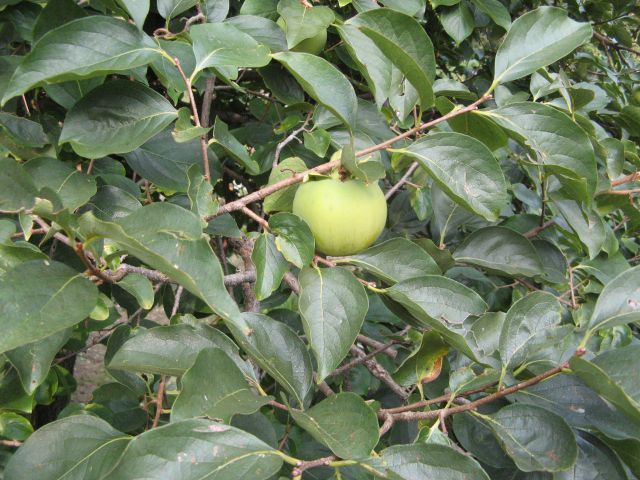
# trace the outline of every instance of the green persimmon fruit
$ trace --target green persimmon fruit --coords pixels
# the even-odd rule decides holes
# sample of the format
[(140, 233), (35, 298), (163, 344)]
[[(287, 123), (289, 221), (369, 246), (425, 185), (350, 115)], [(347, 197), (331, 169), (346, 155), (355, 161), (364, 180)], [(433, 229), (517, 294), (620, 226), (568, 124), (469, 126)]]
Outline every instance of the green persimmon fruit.
[[(325, 28), (321, 32), (310, 38), (305, 39), (290, 49), (292, 51), (317, 55), (323, 51), (326, 45), (327, 39), (327, 33)], [(277, 23), (286, 34), (286, 24), (284, 18), (279, 16)]]
[(344, 181), (333, 177), (324, 179), (308, 181), (298, 188), (293, 203), (293, 213), (305, 220), (314, 235), (317, 250), (329, 256), (343, 256), (357, 253), (373, 244), (384, 228), (387, 216), (387, 205), (383, 193), (377, 183), (366, 184), (359, 180), (352, 179)]

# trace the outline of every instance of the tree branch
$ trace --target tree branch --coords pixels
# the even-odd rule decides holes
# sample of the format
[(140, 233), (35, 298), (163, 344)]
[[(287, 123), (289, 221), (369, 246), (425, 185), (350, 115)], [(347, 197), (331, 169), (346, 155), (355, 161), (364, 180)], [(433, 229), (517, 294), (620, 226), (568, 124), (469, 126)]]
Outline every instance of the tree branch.
[(350, 348), (352, 354), (359, 358), (362, 358), (362, 362), (374, 377), (378, 378), (382, 382), (397, 395), (404, 400), (409, 396), (406, 390), (395, 382), (389, 373), (373, 358), (365, 359), (366, 353), (355, 345)]
[(419, 165), (418, 161), (414, 161), (410, 166), (405, 173), (398, 182), (385, 193), (385, 199), (388, 199), (405, 184)]
[(523, 234), (524, 237), (528, 238), (532, 238), (536, 236), (541, 232), (549, 228), (554, 225), (556, 224), (555, 220), (550, 220), (538, 226)]
[(298, 134), (305, 130), (312, 116), (312, 112), (309, 112), (301, 127), (300, 127), (295, 130), (276, 146), (272, 168), (275, 168), (278, 164), (281, 153), (284, 147), (296, 139)]
[(627, 51), (636, 55), (640, 56), (640, 51), (632, 48), (627, 47), (608, 37), (599, 33), (594, 31), (593, 36), (604, 44), (609, 45), (616, 49), (621, 50)]
[[(219, 215), (240, 209), (250, 203), (262, 200), (269, 195), (289, 186), (293, 185), (302, 181), (309, 175), (315, 173), (326, 173), (339, 166), (340, 162), (337, 160), (328, 162), (303, 172), (297, 173), (286, 179), (264, 187), (241, 198), (221, 206), (216, 214), (205, 218), (207, 221)], [(443, 116), (413, 128), (386, 141), (355, 153), (358, 158), (380, 150), (383, 150), (391, 146), (399, 140), (409, 137), (417, 133), (462, 114), (470, 112), (477, 109), (481, 104), (491, 99), (492, 95), (484, 95), (468, 106), (455, 109)]]

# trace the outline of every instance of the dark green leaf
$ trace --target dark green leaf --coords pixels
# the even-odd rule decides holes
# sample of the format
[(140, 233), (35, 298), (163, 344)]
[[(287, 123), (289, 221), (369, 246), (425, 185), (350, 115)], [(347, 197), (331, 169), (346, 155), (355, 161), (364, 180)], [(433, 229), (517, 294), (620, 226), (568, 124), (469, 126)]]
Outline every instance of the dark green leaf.
[(441, 274), (440, 270), (435, 262), (427, 252), (414, 243), (404, 238), (394, 238), (374, 246), (356, 255), (338, 259), (337, 262), (345, 262), (352, 263), (368, 271), (382, 280), (390, 284), (400, 281), (429, 274)]
[(393, 150), (415, 159), (432, 175), (435, 182), (458, 204), (490, 220), (496, 220), (502, 208), (506, 205), (508, 198), (505, 179), (502, 171), (491, 151), (481, 142), (471, 137), (456, 133), (436, 133), (424, 137), (403, 149)]
[(182, 389), (172, 406), (171, 421), (174, 422), (190, 418), (205, 416), (214, 419), (219, 419), (228, 423), (232, 416), (238, 414), (251, 414), (270, 401), (274, 397), (260, 396), (253, 393), (245, 376), (232, 359), (222, 350), (218, 348), (207, 348), (200, 351), (193, 365), (184, 374), (182, 378)]
[(134, 26), (122, 20), (106, 16), (95, 15), (69, 22), (47, 33), (41, 38), (15, 71), (1, 103), (5, 104), (9, 99), (22, 94), (32, 88), (45, 82), (54, 83), (127, 70), (149, 63), (159, 55), (158, 50), (153, 41)]
[(336, 455), (344, 459), (367, 458), (379, 440), (378, 423), (376, 415), (360, 396), (350, 392), (344, 392), (330, 396), (307, 411), (292, 411), (292, 415), (298, 425), (305, 429), (315, 439), (329, 448)]
[(554, 476), (554, 480), (575, 480), (590, 479), (625, 480), (628, 478), (622, 465), (620, 460), (613, 451), (602, 442), (595, 437), (584, 433), (582, 433), (576, 436), (578, 448), (578, 455), (576, 463), (573, 467), (568, 470), (558, 473)]
[(423, 334), (419, 347), (407, 357), (394, 374), (394, 378), (401, 386), (409, 386), (431, 382), (440, 374), (443, 360), (449, 350), (448, 344), (444, 343), (441, 336), (434, 331), (430, 331)]
[(177, 112), (169, 102), (158, 93), (137, 82), (115, 80), (104, 84), (94, 89), (73, 106), (67, 115), (60, 139), (61, 144), (68, 141), (78, 154), (89, 158), (99, 158), (112, 153), (125, 153), (133, 151), (161, 131), (177, 118)]
[(117, 283), (118, 286), (122, 288), (135, 297), (140, 307), (146, 310), (151, 309), (154, 303), (154, 292), (152, 283), (144, 275), (134, 273), (133, 274), (129, 274)]
[(272, 232), (276, 235), (275, 244), (277, 248), (287, 260), (299, 268), (302, 268), (310, 263), (313, 258), (315, 247), (315, 243), (313, 235), (308, 225), (300, 218), (293, 214), (284, 212), (275, 214), (269, 218), (269, 225)]
[[(20, 264), (0, 277), (0, 329), (3, 333), (0, 339), (0, 353), (44, 338), (84, 320), (93, 309), (96, 303), (98, 294), (97, 288), (81, 274), (62, 263), (50, 261), (35, 260)], [(33, 281), (37, 278), (38, 282)]]
[[(540, 68), (555, 62), (564, 57), (591, 38), (592, 34), (592, 29), (589, 23), (582, 23), (569, 19), (566, 10), (560, 8), (543, 6), (524, 14), (513, 23), (497, 52), (493, 85), (518, 79), (533, 73)], [(528, 41), (534, 37), (537, 41)]]
[(361, 329), (368, 307), (368, 299), (364, 288), (350, 272), (340, 267), (325, 269), (314, 267), (306, 267), (299, 273), (300, 289), (299, 308), (302, 315), (304, 329), (318, 364), (317, 381), (321, 381), (334, 370), (347, 355)]
[(463, 243), (457, 248), (453, 255), (456, 261), (478, 266), (494, 272), (511, 276), (533, 276), (542, 274), (543, 270), (540, 259), (534, 247), (528, 239), (514, 231), (504, 227), (486, 227), (476, 231), (467, 237)]
[(35, 478), (81, 480), (97, 480), (108, 476), (132, 438), (112, 428), (107, 422), (90, 415), (75, 415), (45, 425), (30, 437), (11, 459), (4, 471), (5, 477), (15, 480), (31, 480)]
[(474, 18), (465, 1), (461, 1), (456, 6), (443, 8), (445, 9), (440, 10), (440, 22), (447, 33), (455, 42), (457, 46), (470, 35), (472, 34), (475, 26)]
[(508, 10), (500, 0), (472, 0), (472, 3), (481, 11), (487, 15), (498, 25), (507, 30), (509, 30), (511, 23), (511, 18)]
[(334, 21), (334, 14), (330, 7), (324, 6), (317, 6), (317, 8), (308, 8), (302, 4), (297, 0), (281, 0), (278, 4), (277, 11), (285, 21), (285, 29), (288, 47), (290, 49), (294, 47), (304, 40), (311, 38), (325, 31)]
[(274, 54), (273, 57), (284, 65), (293, 75), (309, 95), (333, 113), (351, 130), (355, 129), (357, 109), (357, 99), (353, 87), (344, 75), (334, 66), (322, 58), (307, 53), (287, 52)]
[(603, 328), (607, 328), (640, 320), (640, 266), (637, 266), (621, 273), (608, 283), (605, 286), (599, 297), (589, 323), (590, 328), (594, 330)]
[(225, 151), (229, 155), (247, 170), (249, 174), (256, 175), (259, 170), (259, 166), (256, 161), (250, 157), (246, 149), (229, 131), (228, 125), (222, 121), (219, 117), (217, 117), (214, 124), (212, 141), (221, 146)]
[(255, 286), (256, 296), (258, 300), (262, 300), (270, 296), (272, 292), (280, 286), (283, 277), (288, 268), (287, 262), (277, 248), (272, 234), (264, 233), (257, 238), (251, 255), (252, 261), (256, 268), (256, 281)]
[(229, 426), (203, 419), (193, 419), (170, 424), (144, 433), (136, 437), (127, 448), (116, 468), (109, 476), (122, 480), (136, 480), (147, 477), (151, 474), (158, 477), (186, 480), (200, 480), (206, 478), (224, 480), (247, 478), (255, 480), (266, 480), (279, 471), (283, 461), (276, 451), (252, 435)]
[[(580, 241), (585, 247), (591, 260), (597, 257), (603, 248), (606, 240), (606, 228), (602, 219), (597, 212), (587, 208), (583, 209), (578, 202), (570, 199), (553, 198), (553, 205), (560, 213), (578, 237)], [(583, 210), (587, 210), (586, 214)]]

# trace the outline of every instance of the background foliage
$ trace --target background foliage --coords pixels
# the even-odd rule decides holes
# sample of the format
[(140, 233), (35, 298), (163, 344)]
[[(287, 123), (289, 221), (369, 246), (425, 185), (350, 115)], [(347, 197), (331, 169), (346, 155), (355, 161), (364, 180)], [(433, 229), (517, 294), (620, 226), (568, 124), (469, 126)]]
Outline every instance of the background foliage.
[[(485, 0), (348, 0), (313, 2), (293, 0), (87, 0), (0, 0), (0, 477), (7, 479), (280, 479), (640, 479), (640, 304), (639, 229), (640, 157), (639, 20), (636, 0), (565, 2)], [(340, 166), (352, 176), (382, 185), (390, 204), (387, 227), (376, 245), (354, 256), (337, 258), (317, 257), (309, 226), (290, 212), (298, 182)], [(109, 381), (96, 387), (88, 404), (71, 402), (76, 355), (102, 342)]]

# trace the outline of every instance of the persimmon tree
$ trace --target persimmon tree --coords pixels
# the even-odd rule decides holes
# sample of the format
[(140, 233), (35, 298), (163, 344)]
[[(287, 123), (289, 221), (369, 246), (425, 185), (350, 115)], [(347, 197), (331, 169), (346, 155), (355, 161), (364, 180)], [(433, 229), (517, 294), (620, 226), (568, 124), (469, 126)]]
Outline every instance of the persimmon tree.
[[(639, 20), (636, 0), (543, 3), (499, 0), (206, 0), (47, 0), (0, 1), (0, 475), (5, 479), (338, 479), (640, 479), (640, 241), (640, 178)], [(355, 213), (359, 222), (343, 221), (328, 239), (314, 217), (313, 230), (324, 246), (317, 248), (312, 229), (292, 208), (300, 182), (319, 182), (326, 176), (384, 192), (388, 213), (384, 230), (370, 248), (335, 258), (321, 254), (360, 236), (360, 220), (384, 216), (384, 203), (374, 209), (363, 193), (348, 198), (339, 214)], [(102, 343), (108, 380), (95, 386), (89, 404), (71, 402), (76, 356)], [(332, 190), (305, 189), (304, 212), (335, 198)]]

